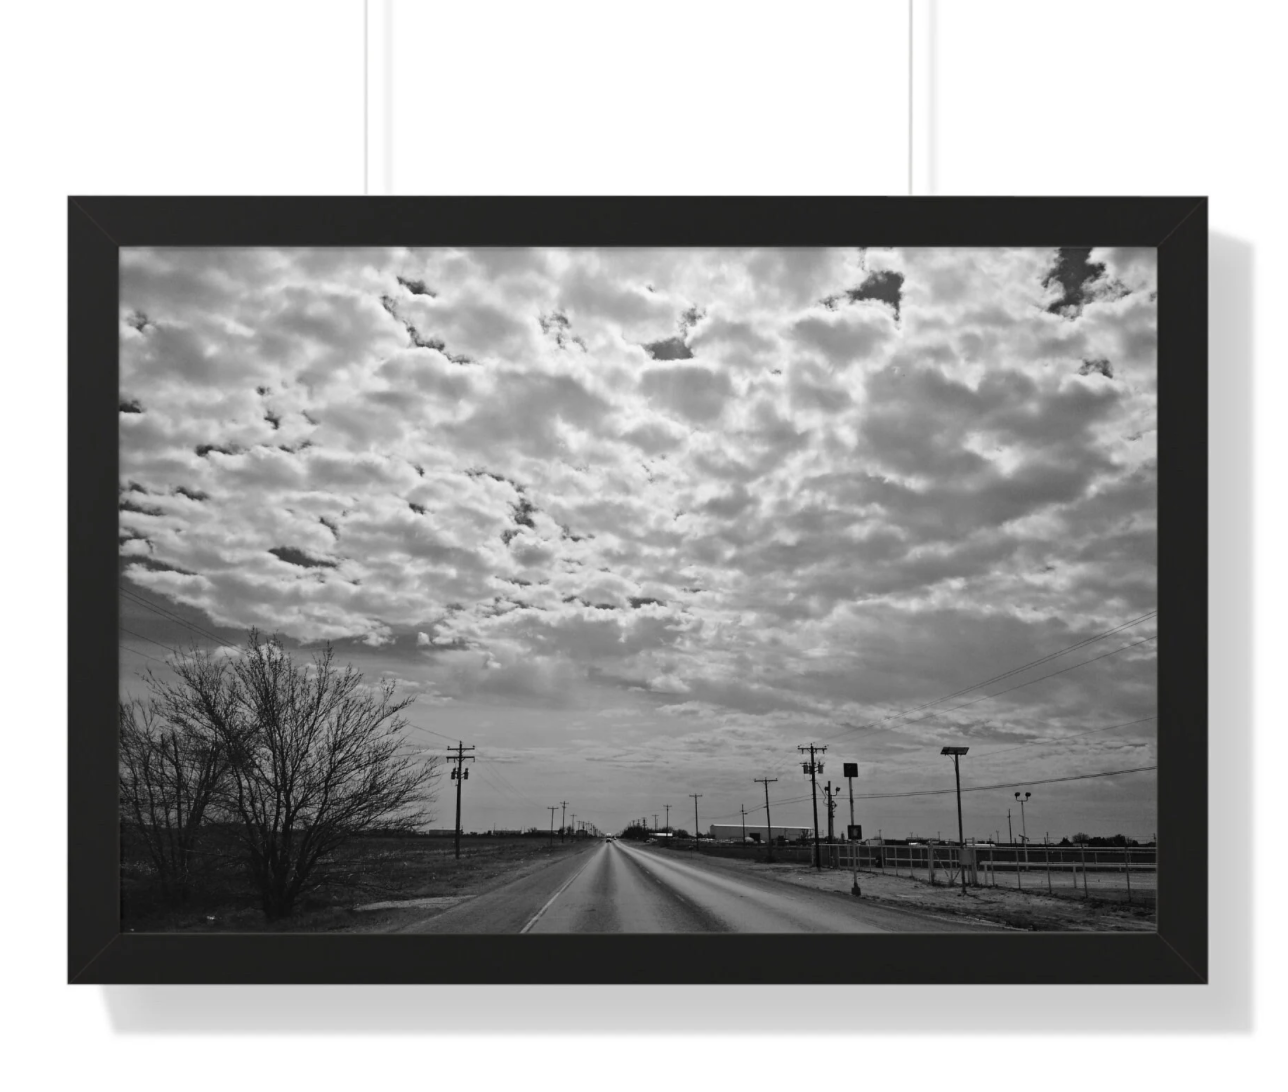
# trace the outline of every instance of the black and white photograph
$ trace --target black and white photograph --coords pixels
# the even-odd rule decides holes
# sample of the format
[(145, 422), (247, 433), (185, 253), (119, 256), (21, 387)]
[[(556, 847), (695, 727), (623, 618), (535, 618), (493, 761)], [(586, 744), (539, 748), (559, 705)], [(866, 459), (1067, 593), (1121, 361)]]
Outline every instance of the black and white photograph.
[(119, 886), (122, 933), (558, 934), (1155, 932), (1158, 882), (1158, 250), (1107, 245), (1023, 247), (499, 247), (122, 247), (119, 256)]

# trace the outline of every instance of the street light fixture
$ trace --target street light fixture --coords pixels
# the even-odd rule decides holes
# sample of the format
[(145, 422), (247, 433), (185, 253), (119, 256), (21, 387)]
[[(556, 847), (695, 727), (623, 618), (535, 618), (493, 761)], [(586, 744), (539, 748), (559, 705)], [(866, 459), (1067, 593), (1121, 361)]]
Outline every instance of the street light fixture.
[(957, 806), (959, 830), (959, 870), (961, 881), (961, 895), (966, 897), (964, 838), (962, 818), (959, 763), (960, 757), (968, 753), (969, 747), (957, 747), (947, 746), (942, 748), (940, 755), (953, 756), (956, 784)]
[(1014, 795), (1021, 807), (1022, 819), (1022, 838), (1024, 845), (1024, 857), (1025, 869), (1027, 872), (1028, 856), (1027, 852), (1028, 846), (1024, 808), (1026, 803), (1031, 797), (1031, 792), (1025, 792), (1022, 794), (1017, 791)]

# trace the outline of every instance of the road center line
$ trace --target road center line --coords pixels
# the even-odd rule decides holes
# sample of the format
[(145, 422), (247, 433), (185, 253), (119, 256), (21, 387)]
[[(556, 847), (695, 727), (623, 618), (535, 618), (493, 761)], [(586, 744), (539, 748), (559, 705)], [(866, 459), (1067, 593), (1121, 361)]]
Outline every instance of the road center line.
[(577, 872), (558, 889), (551, 897), (524, 926), (520, 931), (520, 935), (528, 933), (538, 921), (562, 893), (575, 881), (598, 854), (593, 852), (590, 857)]

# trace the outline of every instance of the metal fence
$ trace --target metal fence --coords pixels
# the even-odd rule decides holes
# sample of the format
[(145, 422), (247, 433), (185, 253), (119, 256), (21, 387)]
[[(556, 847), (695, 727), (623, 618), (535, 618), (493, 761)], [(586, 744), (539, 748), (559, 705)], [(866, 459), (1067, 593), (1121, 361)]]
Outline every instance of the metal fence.
[[(1153, 901), (1157, 890), (1157, 847), (1100, 847), (1031, 845), (966, 845), (965, 850), (966, 883), (970, 886), (1003, 887), (1061, 896), (1136, 901)], [(823, 867), (850, 869), (903, 876), (934, 884), (959, 884), (962, 850), (956, 845), (929, 843), (908, 845), (848, 843), (821, 846)]]

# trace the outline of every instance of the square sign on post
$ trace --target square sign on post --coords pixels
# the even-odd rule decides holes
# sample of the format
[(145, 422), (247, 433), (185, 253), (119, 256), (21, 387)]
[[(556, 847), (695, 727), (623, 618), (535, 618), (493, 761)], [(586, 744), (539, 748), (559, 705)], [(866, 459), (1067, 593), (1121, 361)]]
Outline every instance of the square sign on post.
[(847, 762), (843, 764), (843, 776), (849, 778), (858, 776), (857, 762)]
[(848, 836), (851, 841), (861, 841), (863, 837), (861, 825), (850, 824), (848, 828)]

